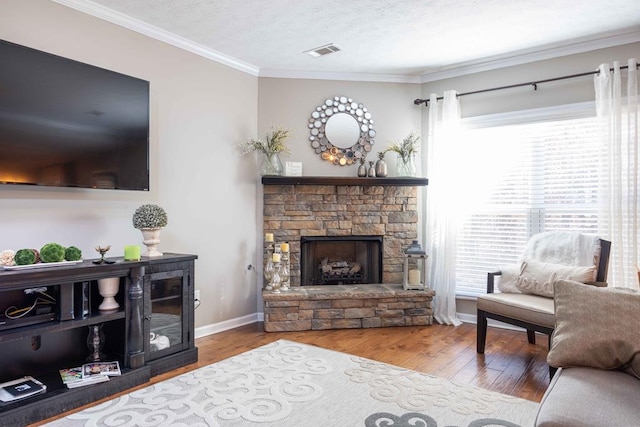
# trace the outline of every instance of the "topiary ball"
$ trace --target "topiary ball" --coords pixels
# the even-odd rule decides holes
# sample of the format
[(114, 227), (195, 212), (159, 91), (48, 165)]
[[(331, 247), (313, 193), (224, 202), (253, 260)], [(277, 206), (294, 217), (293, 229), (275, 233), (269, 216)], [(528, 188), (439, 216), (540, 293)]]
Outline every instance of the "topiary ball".
[(77, 261), (82, 259), (82, 253), (80, 249), (74, 246), (70, 246), (66, 248), (64, 258), (67, 261)]
[(39, 260), (38, 251), (34, 249), (21, 249), (16, 252), (14, 257), (14, 261), (16, 265), (28, 265), (37, 263)]
[(145, 204), (136, 209), (133, 216), (132, 221), (134, 228), (138, 229), (149, 228), (161, 228), (166, 226), (168, 222), (168, 218), (164, 209), (157, 205), (153, 204)]
[(11, 266), (15, 265), (14, 259), (15, 255), (15, 251), (11, 250), (12, 249), (8, 249), (1, 252), (0, 253), (0, 266)]
[(40, 255), (41, 261), (45, 263), (56, 262), (60, 262), (64, 261), (65, 257), (65, 248), (57, 243), (46, 243), (40, 250)]

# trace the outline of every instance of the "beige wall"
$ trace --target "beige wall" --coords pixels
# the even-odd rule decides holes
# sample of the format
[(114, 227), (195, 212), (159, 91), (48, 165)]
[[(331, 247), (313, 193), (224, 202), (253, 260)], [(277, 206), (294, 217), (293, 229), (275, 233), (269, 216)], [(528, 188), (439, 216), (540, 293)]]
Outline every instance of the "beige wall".
[(0, 38), (9, 41), (144, 79), (150, 81), (151, 99), (151, 192), (140, 192), (16, 187), (0, 186), (0, 249), (31, 247), (38, 248), (50, 241), (81, 247), (86, 258), (96, 258), (94, 246), (111, 244), (110, 256), (122, 255), (125, 244), (141, 244), (141, 234), (131, 226), (131, 215), (140, 204), (149, 202), (161, 204), (169, 214), (169, 225), (162, 231), (160, 250), (196, 254), (196, 288), (201, 290), (203, 304), (196, 312), (196, 326), (207, 325), (256, 313), (256, 275), (245, 267), (256, 262), (256, 224), (260, 222), (256, 206), (257, 176), (238, 155), (237, 143), (257, 133), (258, 78), (206, 59), (47, 0), (3, 0), (0, 4)]
[[(372, 115), (376, 132), (375, 145), (366, 160), (377, 160), (377, 152), (382, 150), (393, 140), (400, 140), (412, 131), (419, 132), (421, 123), (420, 108), (413, 105), (413, 100), (420, 96), (420, 84), (384, 83), (270, 78), (260, 78), (258, 110), (260, 134), (264, 134), (272, 125), (282, 125), (292, 129), (294, 136), (291, 142), (291, 157), (282, 159), (303, 162), (303, 175), (312, 176), (356, 176), (358, 165), (344, 166), (337, 166), (321, 159), (310, 146), (308, 125), (311, 113), (327, 99), (337, 96), (345, 96), (363, 104)], [(392, 173), (395, 159), (387, 155)]]

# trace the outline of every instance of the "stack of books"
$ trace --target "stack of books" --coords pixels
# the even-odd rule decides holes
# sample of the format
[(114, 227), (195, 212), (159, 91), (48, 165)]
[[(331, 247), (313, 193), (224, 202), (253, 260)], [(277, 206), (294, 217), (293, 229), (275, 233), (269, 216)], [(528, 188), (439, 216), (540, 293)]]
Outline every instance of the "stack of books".
[(117, 360), (112, 362), (94, 362), (85, 364), (79, 367), (61, 369), (59, 372), (63, 382), (69, 389), (109, 381), (110, 377), (121, 375), (121, 371)]

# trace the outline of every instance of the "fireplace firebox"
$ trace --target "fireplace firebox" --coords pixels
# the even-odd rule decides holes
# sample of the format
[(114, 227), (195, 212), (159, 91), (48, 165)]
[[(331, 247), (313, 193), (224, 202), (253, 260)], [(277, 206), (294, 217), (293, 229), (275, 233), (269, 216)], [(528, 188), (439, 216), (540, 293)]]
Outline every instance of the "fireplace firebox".
[(301, 254), (300, 258), (301, 278), (300, 285), (334, 285), (368, 283), (382, 283), (383, 236), (302, 236), (301, 241)]

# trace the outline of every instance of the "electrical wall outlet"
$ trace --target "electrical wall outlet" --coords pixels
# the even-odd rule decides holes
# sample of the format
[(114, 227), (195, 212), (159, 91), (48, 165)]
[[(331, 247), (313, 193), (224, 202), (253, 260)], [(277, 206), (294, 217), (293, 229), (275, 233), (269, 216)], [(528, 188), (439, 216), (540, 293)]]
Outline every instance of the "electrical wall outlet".
[(196, 300), (200, 300), (200, 290), (195, 290), (194, 293), (194, 299)]

